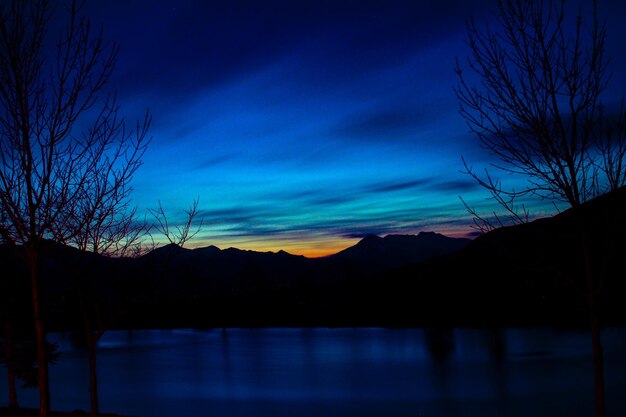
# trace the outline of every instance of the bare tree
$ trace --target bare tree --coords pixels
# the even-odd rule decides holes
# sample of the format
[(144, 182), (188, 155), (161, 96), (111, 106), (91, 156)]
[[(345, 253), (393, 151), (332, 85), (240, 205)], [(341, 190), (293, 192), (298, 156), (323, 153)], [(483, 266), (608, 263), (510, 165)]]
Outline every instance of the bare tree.
[(516, 225), (529, 222), (530, 214), (524, 204), (518, 205), (515, 201), (517, 194), (514, 192), (507, 192), (502, 189), (501, 181), (494, 179), (486, 168), (483, 177), (478, 176), (473, 169), (468, 166), (464, 158), (462, 158), (466, 173), (472, 176), (480, 186), (490, 191), (491, 197), (505, 213), (499, 213), (494, 210), (489, 217), (479, 214), (475, 207), (469, 205), (460, 195), (459, 197), (466, 210), (472, 217), (473, 224), (472, 227), (482, 233), (485, 233), (499, 227), (503, 227), (509, 225)]
[(153, 295), (157, 301), (161, 296), (162, 284), (169, 273), (170, 261), (174, 255), (181, 251), (185, 244), (200, 232), (202, 225), (202, 220), (198, 225), (194, 227), (194, 221), (198, 213), (199, 198), (196, 198), (187, 210), (183, 210), (185, 215), (183, 220), (175, 225), (172, 225), (171, 219), (169, 219), (160, 201), (159, 200), (157, 209), (149, 209), (150, 214), (154, 217), (155, 221), (153, 228), (169, 242), (169, 246), (163, 256), (159, 260), (159, 268), (154, 281)]
[[(117, 213), (114, 207), (110, 207), (111, 211), (107, 211), (110, 218), (104, 219), (99, 216), (89, 222), (87, 227), (77, 235), (78, 247), (83, 250), (83, 259), (75, 272), (76, 286), (83, 323), (83, 327), (86, 340), (90, 378), (90, 396), (91, 412), (93, 416), (99, 416), (99, 404), (96, 349), (99, 341), (109, 327), (113, 317), (104, 318), (97, 295), (99, 290), (95, 286), (94, 278), (101, 256), (126, 256), (134, 253), (134, 249), (141, 244), (140, 240), (146, 229), (143, 224), (135, 221), (135, 209), (125, 213)], [(115, 206), (117, 201), (111, 200), (107, 205)]]
[(107, 329), (107, 325), (103, 320), (90, 278), (94, 273), (99, 256), (126, 256), (141, 244), (141, 239), (147, 230), (145, 223), (137, 220), (136, 209), (130, 206), (131, 181), (135, 172), (141, 165), (141, 159), (150, 141), (146, 136), (150, 121), (148, 114), (142, 124), (138, 124), (134, 130), (127, 131), (123, 121), (119, 121), (113, 112), (110, 117), (106, 117), (101, 132), (101, 141), (97, 148), (92, 149), (92, 158), (97, 161), (90, 172), (91, 178), (86, 182), (83, 192), (74, 204), (73, 221), (67, 224), (71, 236), (70, 243), (82, 251), (85, 256), (76, 274), (76, 283), (86, 339), (90, 377), (90, 399), (92, 416), (97, 416), (99, 412), (96, 348), (98, 342)]
[[(0, 3), (0, 204), (7, 217), (6, 232), (15, 243), (25, 247), (25, 260), (29, 268), (38, 357), (38, 377), (40, 396), (40, 416), (48, 416), (50, 408), (43, 305), (39, 282), (39, 265), (43, 249), (42, 243), (45, 238), (69, 244), (86, 230), (94, 230), (88, 223), (106, 217), (100, 212), (108, 205), (91, 200), (97, 196), (107, 200), (126, 187), (125, 178), (132, 176), (143, 151), (143, 145), (116, 145), (131, 142), (130, 138), (144, 138), (149, 116), (136, 128), (139, 133), (132, 135), (125, 133), (115, 96), (105, 94), (103, 90), (113, 70), (119, 47), (104, 41), (101, 31), (94, 31), (88, 19), (81, 16), (79, 6), (73, 1), (67, 9), (67, 24), (59, 34), (55, 50), (47, 47), (47, 29), (55, 12), (47, 0), (14, 0)], [(121, 184), (117, 187), (106, 185), (111, 192), (98, 193), (93, 191), (104, 185), (102, 181)], [(84, 216), (90, 206), (95, 216)]]
[(154, 226), (157, 232), (165, 237), (169, 243), (181, 248), (190, 240), (198, 234), (202, 226), (202, 221), (195, 227), (193, 227), (194, 220), (198, 213), (199, 198), (195, 198), (188, 210), (184, 210), (185, 216), (185, 221), (172, 227), (160, 201), (158, 203), (158, 207), (155, 209), (149, 209), (149, 211), (155, 219), (156, 223)]
[[(591, 1), (588, 14), (579, 9), (574, 18), (568, 21), (565, 0), (498, 0), (497, 16), (499, 31), (478, 27), (472, 20), (468, 25), (468, 37), (471, 54), (466, 63), (478, 80), (476, 85), (466, 76), (458, 62), (456, 70), (460, 82), (454, 89), (460, 105), (460, 112), (485, 149), (499, 161), (492, 168), (502, 173), (523, 176), (526, 180), (526, 187), (517, 190), (507, 189), (487, 171), (484, 178), (465, 163), (466, 169), (492, 196), (505, 211), (504, 217), (495, 216), (495, 223), (476, 214), (476, 210), (464, 202), (479, 229), (487, 230), (498, 225), (502, 218), (513, 224), (528, 221), (529, 216), (524, 206), (516, 203), (519, 198), (535, 196), (574, 207), (607, 191), (619, 188), (626, 183), (626, 172), (623, 166), (626, 149), (624, 138), (626, 116), (622, 107), (617, 118), (605, 118), (600, 99), (608, 81), (605, 53), (606, 28), (599, 18), (596, 0)], [(597, 301), (602, 284), (599, 276), (594, 276), (585, 221), (580, 218), (579, 225), (586, 280), (586, 291), (591, 324), (594, 360), (596, 416), (604, 416), (604, 395), (602, 355)]]
[(599, 140), (597, 145), (601, 156), (597, 165), (601, 173), (606, 179), (610, 190), (617, 189), (626, 185), (626, 109), (623, 101), (617, 114), (610, 117), (600, 118), (600, 127), (597, 129), (600, 133)]

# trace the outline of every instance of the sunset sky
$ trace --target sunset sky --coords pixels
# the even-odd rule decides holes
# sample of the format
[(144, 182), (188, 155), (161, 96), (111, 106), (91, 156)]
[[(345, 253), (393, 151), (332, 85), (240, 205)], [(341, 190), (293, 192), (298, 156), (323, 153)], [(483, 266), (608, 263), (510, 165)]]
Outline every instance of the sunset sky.
[[(204, 227), (190, 246), (214, 245), (259, 250), (280, 250), (312, 256), (327, 254), (352, 245), (365, 234), (415, 233), (426, 229), (459, 237), (473, 232), (458, 195), (488, 213), (491, 202), (462, 170), (461, 155), (475, 167), (488, 165), (490, 159), (464, 125), (452, 89), (455, 84), (454, 62), (467, 56), (464, 22), (472, 16), (479, 22), (491, 21), (496, 1), (225, 1), (89, 1), (84, 8), (95, 24), (102, 24), (106, 38), (121, 44), (118, 64), (110, 84), (118, 93), (123, 112), (132, 121), (150, 107), (153, 117), (152, 144), (136, 177), (134, 199), (141, 212), (160, 201), (173, 219), (198, 196)], [(613, 75), (606, 101), (613, 105), (626, 90), (625, 8), (621, 1), (600, 1), (602, 14), (607, 17), (608, 47)], [(551, 204), (533, 201), (534, 215), (552, 214)]]

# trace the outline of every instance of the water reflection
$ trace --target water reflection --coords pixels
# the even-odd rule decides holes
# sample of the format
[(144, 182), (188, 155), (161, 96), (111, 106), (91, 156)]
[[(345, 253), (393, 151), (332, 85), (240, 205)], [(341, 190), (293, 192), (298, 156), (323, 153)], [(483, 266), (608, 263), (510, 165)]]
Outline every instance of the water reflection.
[(454, 352), (455, 348), (455, 341), (453, 329), (443, 328), (430, 328), (425, 331), (427, 348), (434, 363), (440, 363), (446, 362)]
[[(272, 417), (367, 416), (393, 417), (406, 416), (515, 416), (590, 415), (592, 411), (590, 347), (587, 333), (534, 329), (219, 329), (207, 331), (160, 331), (108, 332), (99, 347), (102, 409), (141, 417), (164, 416)], [(85, 351), (67, 335), (52, 335), (61, 346), (62, 358), (51, 370), (54, 406), (63, 409), (88, 408), (88, 377)], [(626, 388), (626, 333), (622, 328), (605, 332), (608, 395), (607, 403), (612, 415), (626, 415), (622, 394)], [(36, 404), (36, 392), (22, 394), (22, 404)], [(0, 376), (0, 393), (6, 392), (5, 377)]]

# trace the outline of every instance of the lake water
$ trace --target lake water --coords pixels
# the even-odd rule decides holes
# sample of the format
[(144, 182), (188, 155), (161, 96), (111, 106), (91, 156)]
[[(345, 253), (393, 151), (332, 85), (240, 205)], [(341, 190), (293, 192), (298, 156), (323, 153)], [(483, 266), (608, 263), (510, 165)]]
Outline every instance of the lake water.
[[(101, 410), (143, 417), (169, 416), (260, 417), (314, 417), (525, 416), (593, 416), (593, 389), (589, 334), (583, 331), (538, 329), (483, 330), (479, 329), (216, 329), (212, 330), (116, 331), (105, 334), (98, 348)], [(52, 402), (55, 409), (89, 409), (86, 352), (73, 344), (71, 334), (52, 334), (49, 339), (60, 344), (61, 358), (51, 369)], [(604, 333), (608, 416), (626, 416), (626, 329), (606, 329)], [(37, 390), (20, 390), (21, 405), (37, 405)], [(3, 368), (0, 372), (0, 395), (6, 395), (6, 373)]]

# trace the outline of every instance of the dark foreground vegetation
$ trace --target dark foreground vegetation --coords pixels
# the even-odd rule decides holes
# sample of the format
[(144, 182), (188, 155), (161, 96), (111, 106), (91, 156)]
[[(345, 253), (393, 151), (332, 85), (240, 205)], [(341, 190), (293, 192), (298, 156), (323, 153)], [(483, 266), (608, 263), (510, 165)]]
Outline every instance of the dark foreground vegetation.
[[(170, 245), (155, 250), (139, 258), (109, 258), (50, 243), (42, 260), (42, 278), (45, 312), (51, 330), (81, 330), (80, 298), (87, 296), (94, 315), (105, 328), (228, 327), (282, 326), (588, 326), (588, 316), (583, 292), (585, 264), (578, 232), (580, 223), (586, 225), (593, 269), (602, 279), (601, 320), (604, 325), (626, 325), (624, 268), (626, 189), (620, 189), (550, 218), (495, 230), (470, 241), (449, 238), (433, 233), (423, 233), (417, 236), (366, 237), (354, 247), (327, 258), (311, 259), (282, 252), (263, 253), (211, 247), (189, 250)], [(24, 312), (14, 315), (30, 326), (28, 281), (22, 276), (28, 272), (8, 247), (2, 247), (2, 269), (11, 275), (12, 294), (21, 294), (22, 299), (12, 304)], [(89, 288), (76, 289), (75, 271), (87, 271)]]

